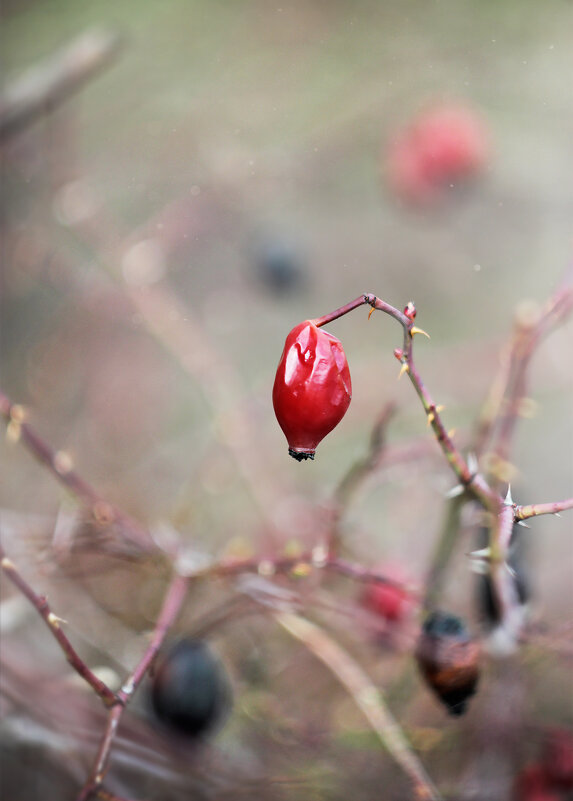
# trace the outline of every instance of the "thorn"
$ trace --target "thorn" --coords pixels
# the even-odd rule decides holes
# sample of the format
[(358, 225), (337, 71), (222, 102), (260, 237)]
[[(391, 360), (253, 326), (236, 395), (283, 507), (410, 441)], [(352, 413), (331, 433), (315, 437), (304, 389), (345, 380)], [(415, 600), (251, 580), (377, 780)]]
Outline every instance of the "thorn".
[(563, 516), (558, 512), (556, 512), (552, 514), (557, 517), (560, 518)]
[(59, 629), (61, 623), (67, 624), (67, 621), (50, 612), (47, 617), (48, 622), (50, 626), (54, 628)]
[(524, 527), (529, 529), (530, 527), (526, 522), (522, 520), (518, 520), (520, 521), (517, 521), (517, 525)]
[(73, 470), (73, 461), (71, 456), (66, 451), (59, 451), (54, 454), (53, 464), (54, 468), (59, 475), (65, 475), (69, 473)]
[(464, 493), (465, 488), (462, 484), (458, 484), (446, 492), (444, 497), (447, 499), (452, 499), (458, 497)]
[(427, 415), (427, 426), (430, 426), (432, 422), (433, 423), (435, 419), (435, 415), (433, 411), (431, 410), (430, 410)]
[(476, 560), (480, 561), (484, 560), (489, 561), (492, 556), (491, 546), (486, 547), (469, 553), (470, 558)]
[(504, 505), (507, 506), (513, 506), (514, 502), (511, 495), (511, 488), (510, 484), (508, 484), (508, 488), (506, 496), (504, 500)]
[(275, 565), (272, 561), (267, 559), (263, 559), (258, 563), (257, 570), (260, 575), (266, 577), (270, 577), (274, 575), (276, 571)]
[(372, 306), (368, 314), (368, 319), (369, 321), (372, 315), (375, 310), (374, 306), (373, 308)]
[(409, 366), (407, 362), (403, 362), (400, 371), (398, 378), (399, 380), (405, 373), (409, 372)]
[(446, 407), (444, 405), (440, 404), (435, 407), (435, 411), (436, 413), (440, 413), (445, 410)]
[(11, 419), (6, 428), (6, 437), (9, 443), (14, 444), (18, 442), (20, 438), (21, 434), (21, 423)]
[(448, 438), (452, 440), (455, 435), (457, 430), (455, 428), (451, 428), (447, 433)]
[(429, 339), (431, 338), (429, 334), (425, 331), (419, 327), (413, 326), (410, 330), (410, 334), (413, 338), (416, 334), (421, 334), (428, 338)]
[(324, 567), (327, 563), (328, 559), (328, 550), (324, 544), (320, 544), (315, 546), (312, 550), (312, 562), (315, 567), (320, 568)]
[(469, 472), (473, 475), (477, 474), (479, 467), (478, 461), (475, 453), (473, 452), (468, 453), (467, 462)]
[(13, 422), (19, 424), (25, 421), (27, 416), (27, 412), (24, 406), (20, 404), (13, 404), (10, 409), (10, 417)]

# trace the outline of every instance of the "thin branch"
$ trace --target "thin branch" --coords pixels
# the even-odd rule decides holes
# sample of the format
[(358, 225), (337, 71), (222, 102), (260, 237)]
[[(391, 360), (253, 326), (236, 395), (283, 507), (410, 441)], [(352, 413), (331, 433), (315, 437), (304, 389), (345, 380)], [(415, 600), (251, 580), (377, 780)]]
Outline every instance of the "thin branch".
[(386, 705), (382, 692), (377, 688), (359, 664), (335, 641), (323, 630), (305, 618), (289, 612), (276, 612), (274, 617), (291, 635), (300, 641), (328, 667), (350, 694), (385, 748), (411, 780), (418, 799), (428, 799), (432, 801), (440, 801), (441, 797), (422, 764), (408, 743), (401, 728)]
[(466, 499), (461, 495), (450, 500), (446, 504), (445, 517), (443, 521), (439, 538), (432, 557), (426, 583), (426, 590), (423, 605), (426, 610), (434, 608), (441, 594), (446, 576), (446, 572), (459, 537), (460, 522), (462, 509)]
[(535, 516), (550, 514), (556, 515), (563, 511), (573, 509), (573, 497), (565, 500), (557, 502), (549, 503), (520, 506), (516, 506), (514, 510), (514, 518), (516, 522), (525, 520)]
[(186, 597), (190, 577), (175, 574), (169, 587), (160, 613), (155, 626), (151, 640), (140, 661), (121, 689), (117, 694), (116, 705), (110, 710), (104, 734), (90, 775), (76, 801), (87, 801), (98, 793), (107, 773), (112, 747), (123, 712), (146, 674), (162, 645), (169, 628), (173, 625)]
[(0, 543), (0, 566), (9, 579), (36, 609), (48, 627), (52, 636), (56, 639), (68, 662), (71, 666), (91, 687), (107, 706), (117, 703), (117, 697), (113, 691), (92, 672), (78, 654), (61, 628), (62, 619), (53, 613), (45, 597), (37, 595), (21, 575), (12, 561), (7, 557), (3, 548)]
[(197, 573), (197, 577), (216, 576), (222, 578), (249, 573), (257, 573), (265, 577), (290, 573), (299, 577), (309, 575), (315, 569), (321, 569), (342, 575), (359, 582), (377, 582), (397, 587), (416, 597), (416, 593), (412, 587), (388, 576), (379, 570), (368, 568), (359, 563), (349, 561), (334, 555), (329, 555), (324, 545), (319, 545), (309, 551), (305, 551), (293, 556), (281, 556), (276, 558), (262, 557), (255, 557), (244, 559), (223, 560), (206, 568), (202, 571)]
[[(494, 439), (490, 450), (495, 472), (495, 465), (506, 465), (516, 424), (521, 414), (522, 403), (526, 397), (527, 383), (527, 372), (532, 357), (540, 342), (568, 317), (573, 309), (573, 292), (572, 277), (568, 272), (559, 288), (536, 317), (534, 309), (528, 313), (518, 313), (514, 322), (513, 334), (507, 350), (503, 355), (500, 370), (493, 384), (478, 421), (475, 439), (475, 453), (482, 453), (489, 438)], [(502, 475), (501, 480), (508, 478)]]
[(340, 533), (340, 526), (341, 520), (354, 496), (368, 477), (378, 466), (381, 460), (385, 445), (385, 435), (388, 424), (395, 411), (395, 405), (392, 401), (385, 405), (372, 430), (370, 440), (368, 453), (353, 464), (343, 477), (334, 491), (331, 515), (328, 550), (333, 555), (338, 552), (341, 538)]
[(325, 325), (345, 315), (359, 307), (368, 303), (367, 296), (364, 294), (333, 311), (321, 317), (313, 319), (312, 322), (318, 327)]
[(466, 487), (485, 507), (495, 511), (499, 508), (500, 498), (489, 486), (483, 477), (478, 473), (473, 473), (445, 428), (440, 415), (440, 407), (435, 403), (423, 382), (416, 368), (413, 355), (413, 336), (418, 333), (425, 333), (414, 325), (415, 309), (411, 303), (406, 308), (408, 315), (391, 306), (374, 295), (368, 294), (364, 296), (373, 309), (386, 313), (402, 325), (404, 334), (402, 349), (396, 349), (395, 354), (401, 363), (403, 372), (407, 373), (421, 401), (438, 443), (447, 460), (462, 486)]
[(123, 39), (116, 31), (97, 28), (86, 32), (67, 45), (44, 62), (31, 69), (7, 87), (0, 101), (0, 141), (20, 132), (45, 113), (51, 111), (83, 87), (85, 83), (114, 62), (123, 44)]
[(132, 518), (98, 494), (93, 487), (84, 480), (74, 468), (70, 456), (62, 451), (56, 451), (44, 440), (36, 432), (30, 424), (26, 422), (26, 409), (20, 405), (12, 403), (7, 396), (0, 391), (0, 414), (7, 422), (7, 438), (13, 442), (21, 442), (40, 463), (47, 467), (54, 477), (74, 496), (78, 499), (96, 524), (103, 527), (114, 525), (119, 527), (127, 540), (137, 547), (137, 553), (154, 551), (157, 547), (148, 531)]

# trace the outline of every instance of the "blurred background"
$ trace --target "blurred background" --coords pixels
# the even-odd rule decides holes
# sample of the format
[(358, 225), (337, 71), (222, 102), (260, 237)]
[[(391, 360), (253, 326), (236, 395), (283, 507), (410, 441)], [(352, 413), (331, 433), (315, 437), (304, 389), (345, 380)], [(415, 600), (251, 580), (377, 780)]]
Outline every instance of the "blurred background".
[[(0, 306), (1, 389), (28, 409), (30, 422), (104, 496), (168, 540), (175, 530), (196, 559), (255, 554), (268, 557), (316, 544), (336, 488), (354, 462), (366, 453), (372, 426), (386, 402), (396, 403), (385, 458), (343, 512), (344, 553), (368, 566), (389, 565), (422, 586), (445, 514), (444, 494), (454, 483), (427, 427), (418, 399), (392, 356), (402, 333), (389, 318), (360, 309), (328, 327), (344, 344), (353, 378), (353, 402), (342, 424), (320, 445), (315, 463), (290, 460), (269, 397), (287, 331), (368, 291), (401, 308), (412, 299), (431, 341), (416, 339), (417, 366), (463, 448), (498, 368), (516, 309), (529, 316), (553, 293), (571, 260), (573, 195), (573, 5), (565, 0), (484, 2), (239, 2), (166, 0), (146, 3), (4, 0), (0, 35), (5, 96), (0, 115), (2, 174)], [(550, 727), (571, 727), (572, 521), (566, 514), (530, 523), (535, 617), (543, 636), (489, 671), (467, 717), (452, 723), (420, 684), (411, 661), (411, 629), (385, 650), (356, 619), (360, 588), (341, 580), (296, 580), (296, 591), (328, 608), (328, 625), (387, 691), (388, 700), (434, 779), (449, 798), (510, 798), (515, 775), (532, 758)], [(130, 796), (220, 798), (212, 776), (227, 776), (226, 793), (251, 797), (254, 774), (260, 798), (372, 798), (383, 780), (390, 798), (404, 798), (407, 786), (330, 674), (261, 613), (213, 631), (234, 679), (237, 709), (204, 768), (191, 765), (196, 796), (180, 795), (179, 778), (165, 779), (146, 759), (116, 780)], [(38, 591), (46, 592), (88, 661), (123, 675), (135, 662), (157, 613), (166, 574), (165, 565), (113, 566), (91, 553), (87, 563), (59, 565), (50, 549), (54, 528), (74, 507), (53, 480), (21, 447), (0, 443), (0, 499), (3, 546)], [(50, 686), (70, 680), (63, 659), (33, 615), (5, 586), (3, 651), (9, 688), (8, 717), (29, 721), (3, 730), (13, 798), (31, 799), (48, 774), (59, 798), (73, 798), (97, 745), (98, 724), (84, 724), (82, 747), (73, 757), (45, 734), (59, 724), (47, 692), (27, 704), (40, 664)], [(519, 427), (507, 471), (518, 503), (542, 502), (570, 497), (573, 484), (573, 329), (570, 321), (543, 344), (532, 361), (528, 414)], [(483, 772), (497, 775), (484, 741), (507, 687), (519, 685), (519, 698), (500, 724), (508, 750), (494, 788), (484, 789)], [(467, 556), (472, 537), (467, 533), (451, 566), (445, 597), (475, 619)], [(237, 591), (231, 582), (198, 586), (180, 628), (198, 626)], [(44, 703), (46, 720), (29, 727)], [(75, 687), (78, 711), (87, 694)]]

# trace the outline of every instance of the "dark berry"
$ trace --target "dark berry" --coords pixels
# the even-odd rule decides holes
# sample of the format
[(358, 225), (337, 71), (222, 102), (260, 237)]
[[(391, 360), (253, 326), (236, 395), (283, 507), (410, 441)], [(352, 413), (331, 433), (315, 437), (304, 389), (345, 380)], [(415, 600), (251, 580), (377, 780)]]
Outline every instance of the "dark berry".
[(173, 731), (191, 738), (200, 737), (222, 723), (230, 711), (231, 701), (230, 685), (223, 666), (205, 642), (193, 639), (182, 639), (170, 648), (158, 664), (154, 673), (151, 689), (151, 705), (158, 720)]

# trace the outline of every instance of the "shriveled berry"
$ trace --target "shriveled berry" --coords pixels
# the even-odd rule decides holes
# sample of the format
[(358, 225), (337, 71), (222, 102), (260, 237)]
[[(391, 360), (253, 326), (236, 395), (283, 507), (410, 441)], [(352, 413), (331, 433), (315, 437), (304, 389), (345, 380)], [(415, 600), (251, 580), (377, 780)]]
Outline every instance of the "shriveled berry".
[(465, 712), (468, 699), (475, 693), (479, 677), (479, 667), (480, 647), (477, 641), (471, 638), (463, 621), (449, 612), (433, 611), (424, 623), (417, 645), (415, 655), (421, 672), (430, 687), (452, 715), (460, 715)]
[(342, 345), (337, 338), (317, 326), (313, 320), (307, 320), (294, 327), (287, 337), (277, 370), (273, 390), (273, 405), (277, 419), (288, 441), (290, 455), (299, 461), (314, 458), (317, 445), (341, 420), (349, 406), (352, 392), (350, 372)]
[(194, 639), (181, 639), (165, 655), (155, 670), (151, 688), (151, 704), (157, 719), (174, 732), (192, 738), (198, 738), (222, 723), (230, 711), (231, 701), (230, 685), (222, 665), (205, 642)]

